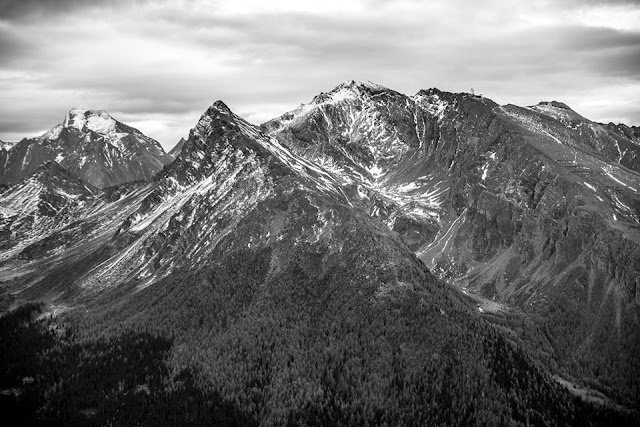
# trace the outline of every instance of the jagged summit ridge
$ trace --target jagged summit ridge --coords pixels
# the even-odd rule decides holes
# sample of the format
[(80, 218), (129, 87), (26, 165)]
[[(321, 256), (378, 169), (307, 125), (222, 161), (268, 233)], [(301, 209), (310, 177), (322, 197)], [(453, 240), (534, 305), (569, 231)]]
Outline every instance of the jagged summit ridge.
[(101, 134), (105, 134), (116, 130), (116, 120), (111, 117), (108, 113), (102, 110), (87, 110), (76, 108), (74, 108), (67, 114), (63, 123), (63, 127), (74, 127), (80, 130), (87, 129)]
[[(349, 205), (348, 199), (330, 173), (291, 152), (281, 144), (235, 114), (223, 102), (215, 102), (199, 119), (196, 125), (191, 131), (180, 155), (150, 182), (138, 191), (142, 198), (132, 211), (116, 226), (115, 235), (124, 242), (134, 242), (125, 257), (117, 256), (82, 281), (82, 286), (92, 290), (104, 285), (97, 279), (105, 273), (120, 278), (115, 283), (133, 279), (140, 280), (140, 287), (149, 286), (179, 268), (193, 268), (205, 265), (211, 253), (218, 249), (226, 235), (244, 238), (246, 231), (238, 231), (239, 224), (248, 214), (262, 217), (263, 211), (258, 206), (273, 198), (280, 200), (298, 199), (298, 193), (313, 199), (318, 198), (317, 207), (329, 202), (336, 206)], [(254, 230), (251, 221), (245, 222), (255, 237), (242, 244), (243, 248), (274, 241), (280, 225), (274, 225), (274, 232)], [(315, 214), (309, 217), (300, 213), (300, 222), (320, 223), (308, 230), (322, 230), (322, 223)], [(172, 245), (181, 246), (181, 254), (176, 254)], [(125, 263), (135, 268), (119, 268)]]
[(347, 89), (358, 90), (381, 91), (379, 92), (386, 91), (393, 91), (386, 87), (368, 80), (361, 81), (351, 80), (347, 80), (337, 86), (334, 90)]
[(232, 113), (230, 108), (221, 100), (216, 100), (208, 110), (209, 111), (214, 111), (223, 112), (228, 114)]
[(164, 151), (159, 143), (136, 129), (118, 121), (103, 110), (88, 110), (74, 107), (65, 116), (62, 122), (40, 136), (35, 138), (22, 140), (8, 151), (2, 150), (0, 169), (0, 184), (12, 185), (29, 176), (41, 165), (47, 161), (55, 160), (72, 173), (99, 188), (107, 187), (127, 182), (149, 179), (174, 159)]
[(537, 106), (549, 106), (566, 110), (574, 112), (576, 111), (574, 110), (565, 103), (557, 101), (553, 100), (555, 101), (542, 101), (537, 104)]
[[(337, 102), (356, 99), (366, 96), (372, 96), (384, 93), (389, 94), (402, 95), (397, 92), (384, 86), (368, 81), (362, 81), (348, 80), (339, 84), (334, 88), (328, 92), (322, 92), (314, 97), (309, 105), (317, 105), (330, 102)], [(304, 107), (305, 103), (301, 106)]]
[(331, 173), (302, 157), (298, 156), (274, 138), (232, 112), (224, 102), (216, 101), (200, 118), (182, 147), (181, 152), (177, 159), (158, 176), (158, 180), (179, 183), (179, 187), (192, 184), (208, 176), (239, 165), (243, 168), (255, 170), (271, 179), (279, 179), (286, 176), (290, 177), (295, 176), (312, 186), (338, 197), (343, 202), (348, 203), (345, 194), (339, 189), (339, 185)]
[(182, 151), (184, 145), (186, 141), (185, 138), (181, 138), (175, 146), (170, 150), (168, 154), (175, 159), (179, 156)]
[(15, 142), (11, 142), (1, 141), (0, 139), (0, 151), (8, 151), (12, 148), (18, 143)]
[[(219, 146), (219, 138), (209, 138), (210, 135), (214, 134), (220, 137), (224, 136), (229, 130), (234, 129), (238, 130), (243, 129), (251, 133), (255, 133), (256, 131), (251, 124), (247, 122), (242, 118), (231, 111), (229, 107), (221, 100), (216, 100), (201, 116), (196, 125), (190, 132), (190, 136), (189, 140), (185, 141), (181, 150), (184, 153), (193, 149), (192, 139), (199, 140), (199, 142), (207, 141), (208, 144), (214, 143)], [(198, 148), (203, 150), (203, 147)]]
[(451, 92), (446, 92), (434, 87), (431, 88), (425, 89), (420, 89), (415, 96), (417, 97), (420, 96), (430, 96), (437, 95), (439, 96), (446, 93), (450, 93)]
[(59, 137), (61, 132), (65, 129), (74, 130), (80, 132), (94, 132), (97, 134), (105, 136), (113, 136), (113, 142), (123, 135), (112, 135), (118, 131), (118, 127), (123, 127), (123, 125), (118, 126), (119, 123), (104, 110), (90, 110), (79, 108), (72, 108), (65, 116), (62, 123), (54, 127), (50, 130), (44, 133), (39, 139), (46, 140), (53, 140)]

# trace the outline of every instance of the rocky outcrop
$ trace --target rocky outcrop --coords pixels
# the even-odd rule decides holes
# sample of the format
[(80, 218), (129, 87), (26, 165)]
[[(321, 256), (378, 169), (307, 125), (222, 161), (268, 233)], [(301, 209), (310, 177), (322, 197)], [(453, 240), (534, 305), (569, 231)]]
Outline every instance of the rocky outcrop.
[(176, 159), (180, 154), (186, 141), (184, 138), (181, 138), (175, 146), (170, 150), (168, 154), (174, 159)]
[[(99, 190), (86, 182), (79, 179), (55, 162), (49, 161), (37, 169), (32, 176), (11, 187), (0, 196), (0, 249), (6, 251), (17, 246), (20, 248), (44, 239), (53, 231), (83, 217), (84, 211), (98, 200)], [(35, 257), (31, 251), (31, 258)]]

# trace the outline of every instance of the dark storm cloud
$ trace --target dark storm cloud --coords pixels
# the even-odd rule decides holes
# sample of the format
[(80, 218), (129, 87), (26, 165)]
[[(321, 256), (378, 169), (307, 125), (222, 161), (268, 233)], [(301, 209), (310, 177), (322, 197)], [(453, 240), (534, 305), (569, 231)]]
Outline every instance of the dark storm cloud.
[(566, 29), (566, 35), (563, 39), (566, 50), (575, 55), (586, 69), (604, 76), (628, 78), (635, 80), (640, 79), (640, 32), (623, 31), (609, 28), (591, 27), (578, 27)]
[(631, 79), (630, 80), (640, 81), (640, 46), (636, 46), (625, 49), (617, 48), (608, 50), (599, 54), (597, 59), (591, 56), (584, 57), (584, 64), (599, 74), (603, 77)]
[(56, 14), (61, 14), (79, 10), (83, 8), (107, 3), (107, 0), (0, 0), (0, 19), (6, 19), (10, 20), (24, 18), (31, 18), (44, 17)]
[(554, 32), (561, 36), (561, 41), (567, 48), (593, 51), (603, 49), (625, 47), (636, 47), (640, 46), (640, 32), (619, 30), (612, 28), (598, 27), (572, 26), (564, 28), (557, 28)]
[(0, 27), (0, 56), (5, 66), (9, 65), (9, 62), (13, 61), (15, 58), (23, 56), (26, 51), (30, 50), (30, 44), (26, 42), (24, 38), (19, 35), (16, 31), (6, 27)]

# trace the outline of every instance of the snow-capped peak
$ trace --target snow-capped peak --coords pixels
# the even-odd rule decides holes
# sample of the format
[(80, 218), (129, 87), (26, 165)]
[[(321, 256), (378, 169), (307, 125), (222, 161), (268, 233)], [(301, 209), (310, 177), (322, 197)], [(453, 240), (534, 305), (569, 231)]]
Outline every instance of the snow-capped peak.
[(98, 134), (107, 138), (110, 142), (114, 143), (119, 139), (121, 135), (118, 131), (118, 122), (103, 110), (88, 110), (77, 108), (72, 108), (66, 115), (62, 123), (55, 126), (41, 136), (36, 139), (40, 140), (49, 141), (57, 140), (64, 129), (75, 129), (81, 132), (86, 133), (90, 131)]
[(362, 81), (348, 80), (338, 85), (337, 89), (341, 88), (358, 89), (362, 88), (366, 89), (380, 91), (385, 91), (390, 89), (383, 86), (373, 82), (369, 81)]
[(588, 123), (590, 121), (579, 114), (565, 103), (557, 101), (545, 101), (537, 104), (537, 105), (529, 107), (529, 108), (553, 118), (559, 121), (565, 125), (574, 128), (579, 122)]
[(340, 84), (330, 91), (326, 93), (322, 92), (314, 97), (311, 104), (320, 104), (338, 102), (346, 100), (356, 99), (365, 94), (375, 94), (383, 92), (393, 93), (394, 91), (383, 86), (369, 81), (361, 81), (349, 80)]
[(421, 90), (412, 98), (428, 112), (439, 120), (443, 120), (446, 109), (451, 105), (449, 101), (454, 94), (446, 93), (436, 88), (431, 88), (427, 90)]
[(5, 150), (7, 151), (14, 147), (16, 144), (16, 142), (9, 142), (1, 141), (0, 139), (0, 150)]
[(543, 101), (538, 103), (536, 106), (539, 107), (553, 107), (570, 111), (575, 112), (575, 111), (566, 104), (562, 102), (556, 101)]
[(113, 132), (116, 130), (116, 121), (107, 112), (100, 110), (87, 110), (74, 108), (67, 114), (62, 126), (66, 128), (75, 128), (79, 130), (84, 130), (85, 128), (100, 134), (105, 134)]

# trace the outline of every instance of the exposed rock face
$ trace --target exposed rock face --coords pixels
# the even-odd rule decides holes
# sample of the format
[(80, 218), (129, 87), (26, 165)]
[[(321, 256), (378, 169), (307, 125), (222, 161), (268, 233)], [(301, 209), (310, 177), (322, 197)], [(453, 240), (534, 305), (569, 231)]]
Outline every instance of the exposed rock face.
[[(262, 127), (292, 149), (313, 160), (337, 165), (336, 172), (347, 177), (370, 198), (365, 208), (400, 233), (405, 243), (442, 278), (455, 280), (485, 295), (556, 322), (559, 306), (564, 306), (564, 318), (574, 322), (572, 328), (551, 333), (562, 354), (589, 354), (590, 375), (596, 376), (605, 368), (592, 360), (616, 360), (622, 370), (604, 381), (622, 381), (633, 357), (629, 352), (637, 343), (640, 263), (640, 179), (638, 159), (640, 152), (635, 128), (590, 122), (560, 102), (544, 102), (532, 107), (500, 106), (488, 99), (467, 94), (453, 94), (429, 88), (410, 98), (382, 88), (360, 90), (358, 85), (343, 85)], [(358, 146), (373, 146), (370, 155)], [(612, 347), (621, 349), (612, 356), (607, 353)], [(409, 216), (414, 224), (407, 226)]]
[(14, 142), (9, 142), (1, 141), (0, 139), (0, 151), (8, 151), (16, 145), (16, 143)]
[[(149, 288), (185, 271), (200, 271), (217, 260), (268, 258), (262, 284), (295, 283), (296, 275), (331, 280), (348, 269), (348, 284), (371, 300), (406, 289), (415, 289), (453, 307), (465, 307), (426, 268), (488, 296), (508, 303), (535, 317), (555, 321), (561, 314), (574, 322), (565, 330), (548, 332), (545, 339), (553, 341), (558, 354), (596, 353), (587, 369), (594, 378), (609, 358), (603, 349), (619, 347), (616, 376), (629, 368), (630, 353), (638, 341), (640, 289), (640, 174), (635, 163), (638, 149), (636, 128), (592, 123), (560, 102), (542, 103), (532, 107), (500, 106), (487, 98), (428, 89), (410, 97), (372, 83), (346, 82), (295, 110), (258, 127), (248, 124), (219, 100), (205, 112), (182, 145), (179, 155), (150, 180), (98, 191), (86, 186), (88, 193), (81, 196), (81, 180), (64, 192), (75, 195), (45, 209), (46, 218), (63, 218), (59, 212), (72, 212), (63, 219), (18, 222), (11, 200), (34, 186), (23, 182), (0, 195), (7, 249), (0, 260), (0, 274), (10, 278), (9, 286), (27, 296), (61, 298), (67, 301), (89, 301), (102, 290), (120, 295)], [(7, 153), (29, 148), (30, 159), (47, 154), (52, 141), (79, 141), (83, 137), (99, 144), (119, 145), (108, 141), (113, 122), (99, 113), (70, 115), (63, 123), (30, 146), (24, 140)], [(54, 181), (59, 188), (72, 177)]]
[[(66, 295), (90, 298), (100, 290), (116, 289), (125, 284), (135, 285), (136, 289), (146, 288), (179, 271), (203, 269), (213, 260), (233, 254), (258, 251), (270, 253), (269, 277), (276, 278), (304, 253), (319, 260), (308, 273), (322, 277), (352, 259), (353, 274), (362, 276), (362, 287), (372, 294), (388, 292), (398, 286), (414, 286), (418, 289), (433, 286), (438, 298), (449, 298), (443, 284), (430, 274), (398, 237), (381, 222), (354, 208), (355, 199), (346, 194), (334, 174), (293, 153), (277, 141), (232, 113), (224, 103), (219, 101), (206, 111), (192, 130), (180, 156), (150, 182), (101, 193), (91, 208), (84, 211), (84, 217), (61, 230), (50, 230), (48, 241), (59, 242), (54, 237), (61, 233), (74, 236), (75, 242), (51, 249), (39, 259), (40, 271), (52, 270), (46, 276), (29, 270), (30, 261), (24, 261), (18, 270), (23, 272), (13, 283), (25, 289), (25, 294), (50, 295), (62, 285), (58, 265), (74, 271), (74, 278), (65, 277)], [(80, 231), (89, 226), (97, 228), (85, 236)], [(5, 271), (16, 271), (16, 265), (5, 265)]]
[(45, 162), (54, 160), (80, 178), (99, 188), (140, 180), (148, 180), (172, 159), (162, 148), (158, 142), (144, 135), (139, 131), (115, 120), (104, 111), (73, 109), (68, 113), (63, 122), (39, 137), (20, 141), (8, 151), (0, 152), (0, 184), (12, 185), (29, 176)]
[(168, 154), (173, 158), (175, 159), (179, 156), (186, 141), (184, 138), (181, 138), (177, 144), (172, 148)]
[[(457, 172), (451, 201), (456, 213), (462, 215), (461, 209), (466, 209), (460, 228), (461, 237), (456, 235), (450, 247), (439, 247), (439, 254), (432, 247), (421, 256), (433, 265), (440, 257), (447, 256), (468, 266), (467, 276), (480, 287), (490, 282), (496, 285), (503, 296), (516, 299), (519, 303), (533, 305), (546, 299), (551, 283), (555, 284), (586, 258), (593, 249), (616, 253), (609, 247), (592, 247), (601, 234), (614, 233), (634, 246), (638, 244), (638, 190), (640, 186), (640, 175), (613, 162), (603, 160), (600, 148), (605, 142), (591, 143), (591, 139), (572, 138), (572, 132), (544, 114), (512, 106), (501, 107), (493, 106), (475, 120), (465, 123), (457, 111), (444, 121), (443, 135), (468, 132), (467, 141), (474, 139), (477, 143), (457, 148), (464, 153), (465, 163)], [(635, 299), (636, 289), (628, 283), (619, 283), (630, 299)], [(626, 274), (633, 276), (638, 267), (634, 262), (623, 262), (629, 269)], [(473, 122), (489, 124), (487, 131), (475, 131)], [(485, 164), (474, 165), (472, 159), (486, 159)], [(553, 106), (555, 114), (566, 109)], [(453, 138), (443, 143), (454, 143)]]
[(430, 147), (424, 142), (432, 136), (434, 125), (428, 118), (429, 113), (420, 108), (414, 100), (407, 96), (375, 84), (349, 81), (340, 85), (330, 92), (317, 95), (312, 102), (262, 125), (264, 129), (293, 151), (332, 171), (342, 183), (346, 193), (352, 197), (354, 203), (367, 211), (371, 216), (382, 219), (389, 227), (400, 233), (405, 243), (414, 249), (431, 240), (438, 229), (437, 220), (443, 212), (442, 204), (449, 186), (448, 178), (427, 160)]
[[(610, 161), (621, 164), (640, 173), (640, 147), (638, 139), (637, 128), (630, 128), (623, 125), (613, 126), (593, 122), (579, 115), (564, 104), (555, 102), (541, 103), (530, 108), (544, 116), (540, 119), (534, 118), (532, 124), (544, 129), (560, 138), (564, 143), (585, 152), (603, 156)], [(564, 128), (558, 126), (553, 121), (545, 120), (548, 116), (562, 124)]]
[[(490, 283), (507, 299), (511, 298), (526, 306), (544, 298), (546, 284), (559, 280), (558, 273), (571, 270), (576, 262), (590, 256), (592, 234), (614, 233), (635, 246), (639, 241), (638, 229), (640, 174), (623, 166), (632, 167), (640, 147), (631, 138), (634, 129), (599, 125), (584, 118), (559, 101), (543, 102), (533, 107), (499, 106), (490, 100), (466, 94), (453, 94), (430, 89), (409, 97), (370, 83), (346, 82), (332, 91), (318, 95), (312, 102), (263, 125), (265, 129), (293, 150), (318, 163), (327, 164), (366, 195), (364, 205), (371, 215), (383, 218), (424, 261), (433, 267), (439, 262), (452, 263), (480, 288)], [(636, 299), (634, 278), (619, 284), (631, 301)], [(637, 265), (627, 262), (624, 277), (636, 277)]]
[[(59, 229), (83, 216), (83, 212), (91, 206), (97, 199), (99, 190), (71, 174), (54, 161), (49, 161), (37, 169), (32, 176), (10, 188), (0, 196), (0, 248), (3, 252), (3, 258), (10, 254), (20, 252), (15, 250), (16, 245), (21, 249), (33, 244), (41, 248), (45, 246), (41, 243), (51, 230)], [(31, 250), (24, 254), (31, 258), (43, 255), (39, 252)]]

